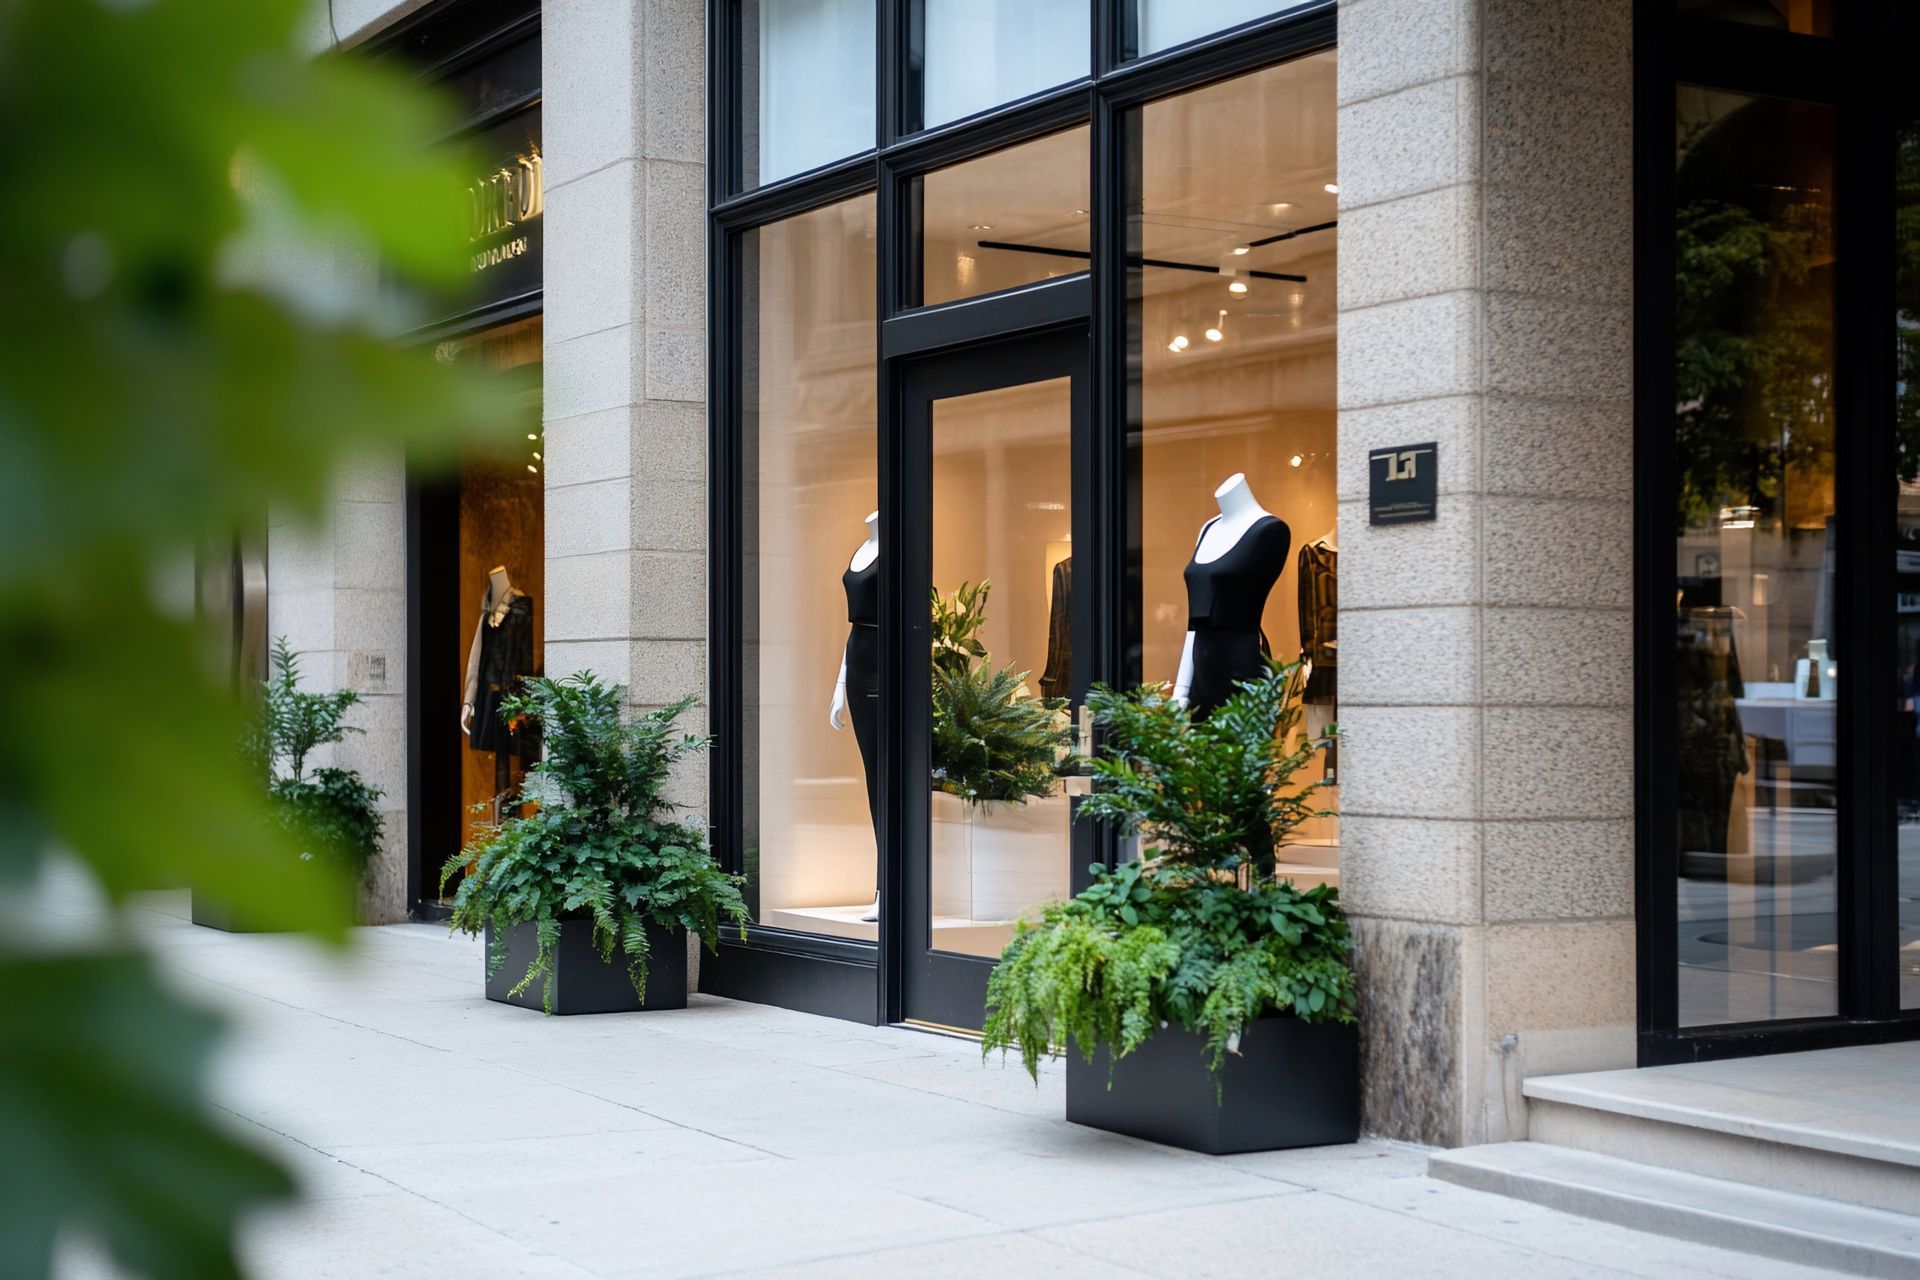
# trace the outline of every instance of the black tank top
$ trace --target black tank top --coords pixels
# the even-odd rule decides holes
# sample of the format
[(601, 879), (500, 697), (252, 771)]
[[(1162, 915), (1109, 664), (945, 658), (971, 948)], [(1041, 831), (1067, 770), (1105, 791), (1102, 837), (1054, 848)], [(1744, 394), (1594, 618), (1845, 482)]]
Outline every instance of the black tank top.
[(879, 626), (878, 556), (864, 568), (858, 570), (850, 566), (843, 574), (843, 585), (847, 598), (849, 624), (874, 627)]
[(1288, 525), (1270, 514), (1257, 519), (1231, 548), (1218, 558), (1203, 563), (1196, 559), (1207, 529), (1221, 517), (1208, 521), (1184, 572), (1189, 598), (1189, 630), (1217, 630), (1258, 631), (1266, 601), (1286, 564), (1291, 541)]

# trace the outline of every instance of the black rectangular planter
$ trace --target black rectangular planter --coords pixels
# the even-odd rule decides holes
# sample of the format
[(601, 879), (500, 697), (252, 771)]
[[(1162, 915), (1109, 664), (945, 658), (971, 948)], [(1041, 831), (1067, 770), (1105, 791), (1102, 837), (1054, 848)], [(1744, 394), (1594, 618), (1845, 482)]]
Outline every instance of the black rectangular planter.
[[(564, 920), (552, 970), (554, 1014), (579, 1014), (686, 1008), (687, 956), (684, 931), (666, 931), (650, 924), (647, 929), (649, 948), (645, 1003), (640, 1000), (628, 978), (624, 957), (616, 950), (613, 962), (604, 961), (592, 944), (590, 920)], [(495, 1001), (542, 1011), (544, 979), (537, 979), (517, 996), (508, 993), (519, 983), (538, 952), (534, 926), (531, 922), (514, 926), (507, 934), (505, 960), (486, 982), (486, 997)], [(486, 932), (487, 957), (492, 955), (493, 933), (490, 926)]]
[(1109, 1090), (1109, 1051), (1100, 1048), (1089, 1065), (1072, 1046), (1067, 1055), (1066, 1109), (1068, 1121), (1209, 1154), (1226, 1154), (1353, 1142), (1358, 1138), (1359, 1078), (1357, 1026), (1330, 1023), (1310, 1024), (1291, 1016), (1269, 1015), (1256, 1020), (1243, 1036), (1237, 1054), (1227, 1054), (1215, 1084), (1204, 1037), (1174, 1025), (1156, 1032), (1140, 1048), (1114, 1062)]

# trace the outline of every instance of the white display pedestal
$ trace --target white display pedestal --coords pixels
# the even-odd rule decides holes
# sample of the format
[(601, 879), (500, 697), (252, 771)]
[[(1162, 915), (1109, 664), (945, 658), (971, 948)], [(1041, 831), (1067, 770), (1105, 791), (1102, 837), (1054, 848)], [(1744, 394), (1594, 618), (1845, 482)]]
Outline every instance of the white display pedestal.
[(1005, 923), (1018, 918), (1038, 920), (1041, 906), (1069, 895), (1071, 801), (1065, 793), (1020, 803), (973, 805), (947, 793), (932, 794), (930, 847), (933, 916)]

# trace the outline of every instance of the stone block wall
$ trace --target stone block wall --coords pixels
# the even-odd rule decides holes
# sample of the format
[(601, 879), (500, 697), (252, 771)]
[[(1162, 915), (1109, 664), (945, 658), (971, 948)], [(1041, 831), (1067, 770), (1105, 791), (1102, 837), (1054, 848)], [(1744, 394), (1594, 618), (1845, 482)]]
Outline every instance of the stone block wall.
[[(1520, 1080), (1531, 1074), (1632, 1065), (1634, 1049), (1631, 612), (1631, 4), (1623, 0), (1348, 0), (1339, 11), (1340, 369), (1343, 888), (1355, 925), (1363, 985), (1368, 1130), (1445, 1145), (1524, 1135)], [(1438, 521), (1378, 530), (1366, 523), (1368, 450), (1438, 441)]]

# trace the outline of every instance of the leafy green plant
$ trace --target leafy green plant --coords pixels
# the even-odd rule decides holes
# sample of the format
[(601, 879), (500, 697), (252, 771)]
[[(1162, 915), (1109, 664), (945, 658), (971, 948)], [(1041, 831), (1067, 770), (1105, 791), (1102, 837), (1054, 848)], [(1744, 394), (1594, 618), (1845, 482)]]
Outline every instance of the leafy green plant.
[(524, 716), (541, 730), (543, 758), (527, 775), (519, 800), (537, 805), (532, 815), (511, 817), (444, 864), (441, 885), (462, 876), (451, 907), (451, 928), (477, 935), (490, 926), (494, 934), (488, 977), (504, 962), (507, 931), (522, 923), (534, 924), (538, 953), (512, 990), (515, 995), (542, 981), (543, 1007), (551, 1013), (553, 962), (563, 919), (590, 921), (593, 944), (608, 963), (619, 953), (635, 990), (644, 999), (649, 948), (648, 923), (675, 934), (690, 930), (715, 950), (723, 919), (744, 935), (748, 914), (740, 892), (742, 879), (724, 872), (713, 860), (700, 822), (674, 819), (664, 791), (676, 763), (710, 745), (711, 738), (674, 734), (676, 719), (695, 703), (691, 698), (631, 719), (623, 713), (625, 689), (584, 672), (561, 680), (530, 678), (523, 693), (504, 700), (500, 714), (508, 720)]
[(366, 784), (356, 771), (324, 766), (307, 775), (306, 760), (320, 746), (342, 742), (347, 734), (363, 732), (345, 723), (345, 714), (361, 701), (356, 691), (317, 692), (301, 689), (298, 659), (281, 636), (270, 654), (274, 675), (263, 683), (259, 713), (245, 740), (247, 754), (268, 776), (275, 814), (282, 828), (303, 844), (302, 858), (325, 857), (334, 860), (356, 877), (362, 877), (377, 852), (384, 821), (375, 807), (383, 792)]
[[(0, 841), (0, 909), (29, 919), (37, 880), (56, 861), (83, 869), (110, 915), (97, 935), (51, 940), (14, 930), (0, 940), (0, 988), (11, 993), (0, 1048), (0, 1276), (47, 1275), (63, 1238), (95, 1242), (119, 1272), (209, 1280), (237, 1275), (232, 1226), (241, 1212), (293, 1194), (288, 1173), (213, 1117), (206, 1086), (221, 1023), (160, 977), (125, 913), (129, 894), (182, 883), (259, 927), (308, 929), (337, 943), (346, 937), (345, 893), (311, 891), (334, 872), (297, 863), (298, 844), (269, 821), (262, 785), (233, 750), (248, 718), (229, 685), (208, 675), (202, 639), (161, 592), (192, 547), (219, 548), (272, 511), (311, 526), (345, 458), (375, 448), (431, 468), (452, 462), (456, 445), (523, 432), (524, 402), (467, 366), (442, 364), (388, 336), (425, 318), (427, 299), (468, 279), (463, 191), (477, 162), (449, 135), (452, 113), (400, 70), (357, 57), (312, 57), (305, 0), (143, 4), (10, 0), (0, 14), (0, 119), (6, 126), (11, 201), (0, 260), (9, 295), (0, 350), (0, 445), (9, 463), (0, 478), (0, 696), (18, 729), (0, 742), (9, 838)], [(354, 297), (333, 272), (343, 241), (391, 287)]]
[(1102, 1045), (1117, 1058), (1135, 1050), (1163, 1024), (1177, 1024), (1205, 1037), (1215, 1072), (1251, 1022), (1268, 1011), (1282, 1011), (1311, 1022), (1354, 1020), (1348, 930), (1332, 886), (1302, 890), (1254, 873), (1262, 855), (1302, 821), (1323, 814), (1310, 800), (1324, 783), (1294, 784), (1294, 775), (1331, 742), (1332, 734), (1291, 744), (1299, 714), (1296, 666), (1275, 666), (1198, 723), (1158, 686), (1123, 694), (1099, 687), (1088, 700), (1105, 740), (1092, 766), (1097, 790), (1079, 806), (1078, 817), (1110, 822), (1123, 834), (1144, 837), (1144, 858), (1111, 869), (1095, 866), (1091, 886), (1068, 902), (1049, 905), (1038, 925), (1020, 923), (989, 980), (984, 1052), (1016, 1050), (1031, 1075), (1043, 1056), (1072, 1041), (1089, 1062)]
[(1072, 743), (1063, 699), (1036, 698), (1022, 691), (1030, 673), (1008, 666), (992, 669), (987, 649), (978, 639), (991, 584), (986, 580), (975, 586), (964, 581), (952, 597), (932, 594), (931, 759), (935, 787), (977, 804), (1018, 802), (1053, 794), (1058, 764)]

